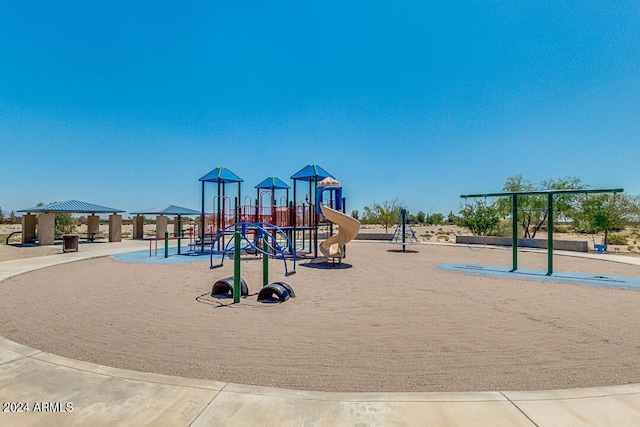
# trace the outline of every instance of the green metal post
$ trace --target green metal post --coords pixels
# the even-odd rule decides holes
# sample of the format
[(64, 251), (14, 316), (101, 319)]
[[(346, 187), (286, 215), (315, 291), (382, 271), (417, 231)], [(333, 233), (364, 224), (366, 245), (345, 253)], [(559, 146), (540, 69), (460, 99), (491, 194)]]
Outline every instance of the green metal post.
[(263, 287), (268, 285), (269, 281), (269, 270), (268, 266), (269, 258), (267, 254), (268, 252), (268, 245), (266, 240), (264, 236), (262, 237), (263, 245), (263, 252), (264, 250), (263, 259)]
[(512, 270), (510, 271), (515, 272), (518, 268), (518, 207), (517, 194), (513, 194), (512, 197)]
[(553, 198), (553, 194), (549, 192), (548, 197), (548, 213), (547, 220), (548, 242), (548, 246), (547, 250), (548, 254), (548, 270), (547, 275), (549, 276), (553, 274), (553, 224), (554, 220)]
[(239, 230), (234, 231), (234, 291), (233, 293), (234, 303), (239, 303), (241, 290), (240, 283), (241, 277), (240, 258), (240, 254), (241, 234)]
[(164, 240), (164, 258), (168, 258), (168, 251), (169, 239), (169, 235), (168, 231), (165, 231)]
[(178, 215), (177, 220), (178, 224), (177, 239), (178, 244), (177, 251), (178, 255), (182, 254), (181, 253), (181, 246), (182, 226), (182, 220), (180, 215)]

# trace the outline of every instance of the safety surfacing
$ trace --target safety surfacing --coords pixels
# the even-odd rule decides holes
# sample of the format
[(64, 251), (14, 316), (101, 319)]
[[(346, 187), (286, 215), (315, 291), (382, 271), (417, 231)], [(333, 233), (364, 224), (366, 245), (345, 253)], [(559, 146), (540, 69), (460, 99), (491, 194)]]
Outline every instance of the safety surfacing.
[(587, 286), (613, 288), (616, 289), (626, 289), (640, 291), (640, 277), (621, 276), (613, 275), (600, 275), (587, 273), (567, 272), (558, 272), (548, 275), (546, 271), (529, 269), (519, 269), (513, 272), (509, 267), (472, 264), (447, 263), (438, 265), (438, 269), (460, 272), (471, 275), (483, 276), (555, 283), (567, 283)]
[[(112, 259), (122, 262), (160, 264), (178, 264), (183, 263), (208, 261), (210, 258), (210, 252), (189, 252), (188, 248), (182, 247), (179, 255), (176, 247), (169, 247), (165, 258), (164, 248), (156, 250), (142, 250), (115, 254), (111, 255)], [(213, 256), (219, 260), (220, 256)]]

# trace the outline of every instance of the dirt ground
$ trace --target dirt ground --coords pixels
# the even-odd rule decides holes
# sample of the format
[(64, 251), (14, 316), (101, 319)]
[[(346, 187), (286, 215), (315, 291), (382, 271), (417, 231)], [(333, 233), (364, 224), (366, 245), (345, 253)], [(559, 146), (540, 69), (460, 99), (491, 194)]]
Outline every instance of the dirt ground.
[[(251, 295), (234, 306), (231, 299), (211, 297), (211, 287), (217, 279), (232, 275), (232, 263), (211, 271), (207, 262), (164, 265), (124, 263), (105, 258), (76, 262), (31, 272), (0, 282), (0, 335), (47, 352), (110, 366), (196, 378), (297, 389), (332, 391), (458, 391), (550, 389), (640, 383), (640, 365), (636, 362), (640, 349), (640, 292), (573, 285), (471, 276), (436, 268), (439, 264), (455, 262), (510, 266), (511, 250), (489, 249), (474, 253), (465, 247), (428, 244), (411, 246), (408, 253), (398, 252), (399, 247), (383, 243), (357, 241), (348, 245), (347, 258), (339, 268), (311, 260), (300, 260), (296, 274), (284, 279), (282, 261), (270, 260), (271, 280), (286, 280), (294, 289), (297, 297), (281, 304), (262, 304), (255, 299), (261, 283), (261, 262), (252, 258), (242, 261), (242, 275), (249, 285)], [(555, 270), (638, 276), (640, 267), (596, 260), (556, 256)], [(523, 252), (520, 256), (520, 268), (546, 269), (546, 253)]]

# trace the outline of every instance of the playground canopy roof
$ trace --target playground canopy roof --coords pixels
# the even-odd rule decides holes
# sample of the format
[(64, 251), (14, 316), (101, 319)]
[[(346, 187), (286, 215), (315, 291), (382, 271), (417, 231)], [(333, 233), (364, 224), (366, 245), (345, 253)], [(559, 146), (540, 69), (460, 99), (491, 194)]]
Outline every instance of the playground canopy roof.
[(174, 205), (165, 205), (156, 207), (135, 212), (131, 212), (131, 214), (138, 215), (179, 215), (200, 215), (200, 212), (198, 211), (183, 207)]
[(75, 200), (71, 200), (64, 202), (56, 202), (48, 205), (38, 206), (17, 211), (22, 212), (35, 213), (39, 212), (46, 213), (89, 213), (93, 214), (110, 213), (120, 213), (125, 211), (84, 202)]
[(217, 182), (221, 183), (236, 182), (244, 182), (241, 178), (226, 168), (218, 167), (199, 179), (200, 181), (207, 182)]
[(307, 165), (302, 169), (290, 178), (294, 180), (309, 181), (318, 181), (328, 177), (334, 178), (333, 176), (321, 167), (317, 165)]
[(257, 189), (290, 189), (291, 187), (275, 176), (267, 178), (259, 184), (254, 187)]

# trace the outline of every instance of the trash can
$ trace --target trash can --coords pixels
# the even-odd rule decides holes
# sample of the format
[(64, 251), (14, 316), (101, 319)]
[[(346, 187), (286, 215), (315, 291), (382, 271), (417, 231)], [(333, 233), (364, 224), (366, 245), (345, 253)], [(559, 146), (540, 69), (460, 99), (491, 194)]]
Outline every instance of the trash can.
[(64, 235), (62, 236), (63, 242), (63, 252), (69, 252), (78, 251), (78, 244), (79, 240), (78, 235)]

